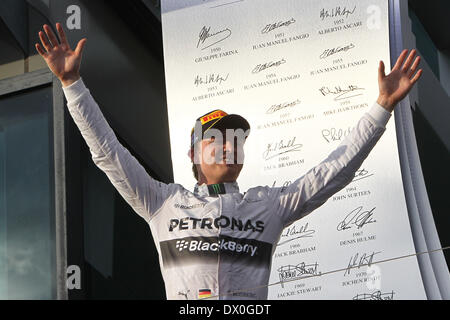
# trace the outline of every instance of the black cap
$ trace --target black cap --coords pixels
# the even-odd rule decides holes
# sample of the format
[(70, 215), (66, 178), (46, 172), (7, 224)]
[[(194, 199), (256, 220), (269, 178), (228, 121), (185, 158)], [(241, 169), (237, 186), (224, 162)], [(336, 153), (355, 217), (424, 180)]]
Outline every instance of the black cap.
[[(210, 129), (212, 128), (220, 130), (225, 129), (241, 129), (245, 132), (250, 129), (250, 125), (246, 119), (239, 115), (235, 114), (228, 114), (222, 110), (215, 110), (202, 116), (195, 121), (199, 122), (201, 125), (201, 132), (202, 136)], [(195, 126), (191, 132), (191, 146), (194, 146), (196, 142), (202, 139), (195, 131)]]

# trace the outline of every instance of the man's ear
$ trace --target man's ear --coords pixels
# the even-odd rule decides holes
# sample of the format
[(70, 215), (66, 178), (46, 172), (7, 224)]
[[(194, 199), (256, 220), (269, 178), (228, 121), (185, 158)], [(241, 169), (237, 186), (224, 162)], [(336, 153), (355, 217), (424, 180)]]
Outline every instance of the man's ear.
[(194, 148), (190, 148), (188, 151), (187, 155), (191, 160), (191, 162), (194, 162)]

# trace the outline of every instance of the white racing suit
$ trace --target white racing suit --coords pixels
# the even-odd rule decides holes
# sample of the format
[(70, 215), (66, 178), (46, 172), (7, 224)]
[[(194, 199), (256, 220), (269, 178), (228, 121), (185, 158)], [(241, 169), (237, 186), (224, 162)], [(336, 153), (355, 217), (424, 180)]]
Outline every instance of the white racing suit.
[(228, 183), (221, 185), (222, 190), (218, 195), (205, 185), (197, 186), (192, 193), (179, 184), (166, 184), (153, 179), (130, 153), (119, 142), (84, 83), (81, 79), (64, 89), (69, 111), (90, 149), (94, 163), (106, 174), (114, 186), (127, 202), (150, 226), (157, 248), (168, 299), (196, 299), (210, 296), (221, 299), (267, 299), (269, 276), (272, 256), (283, 229), (295, 221), (305, 216), (323, 204), (333, 195), (353, 180), (356, 172), (384, 132), (391, 114), (376, 103), (360, 120), (355, 128), (336, 149), (322, 162), (287, 187), (257, 187), (249, 189), (246, 193), (240, 193), (237, 183)]

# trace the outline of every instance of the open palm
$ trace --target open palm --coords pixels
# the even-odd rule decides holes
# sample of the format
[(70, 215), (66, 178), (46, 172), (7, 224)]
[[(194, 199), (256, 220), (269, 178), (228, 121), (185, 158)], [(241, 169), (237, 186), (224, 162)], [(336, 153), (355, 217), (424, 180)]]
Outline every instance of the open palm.
[(420, 56), (416, 57), (416, 50), (412, 50), (408, 57), (408, 50), (403, 50), (390, 74), (386, 76), (384, 63), (381, 60), (379, 71), (379, 80), (378, 78), (380, 94), (378, 102), (380, 104), (391, 112), (400, 101), (405, 98), (415, 84), (420, 78), (424, 70), (420, 70), (416, 73), (421, 59)]
[(44, 59), (51, 70), (61, 81), (66, 87), (80, 78), (79, 72), (82, 58), (82, 54), (84, 46), (87, 40), (83, 39), (79, 42), (75, 50), (73, 51), (68, 43), (67, 39), (61, 24), (57, 23), (56, 26), (61, 41), (59, 43), (57, 38), (51, 29), (48, 25), (44, 25), (44, 32), (40, 31), (39, 35), (42, 45), (36, 43), (36, 49), (38, 52)]

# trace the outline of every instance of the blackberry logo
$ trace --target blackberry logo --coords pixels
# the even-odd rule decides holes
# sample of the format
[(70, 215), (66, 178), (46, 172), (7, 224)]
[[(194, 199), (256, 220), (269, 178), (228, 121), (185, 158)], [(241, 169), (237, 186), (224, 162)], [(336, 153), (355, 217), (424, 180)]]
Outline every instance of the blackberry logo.
[(179, 249), (177, 250), (182, 251), (183, 249), (187, 249), (189, 245), (189, 242), (184, 240), (180, 240), (176, 242), (176, 249)]
[(258, 247), (250, 244), (241, 244), (233, 240), (227, 241), (223, 239), (215, 239), (217, 240), (213, 242), (201, 240), (193, 240), (189, 241), (185, 240), (177, 240), (175, 247), (179, 251), (187, 250), (192, 252), (195, 251), (230, 251), (240, 253), (249, 254), (253, 257), (256, 253)]
[(212, 264), (216, 264), (219, 258), (223, 262), (238, 262), (251, 266), (257, 266), (269, 268), (271, 259), (272, 249), (272, 244), (254, 239), (242, 238), (236, 238), (225, 236), (217, 237), (190, 237), (174, 239), (160, 242), (160, 248), (164, 266), (169, 268), (174, 267), (178, 267), (181, 265), (195, 265), (199, 263)]

